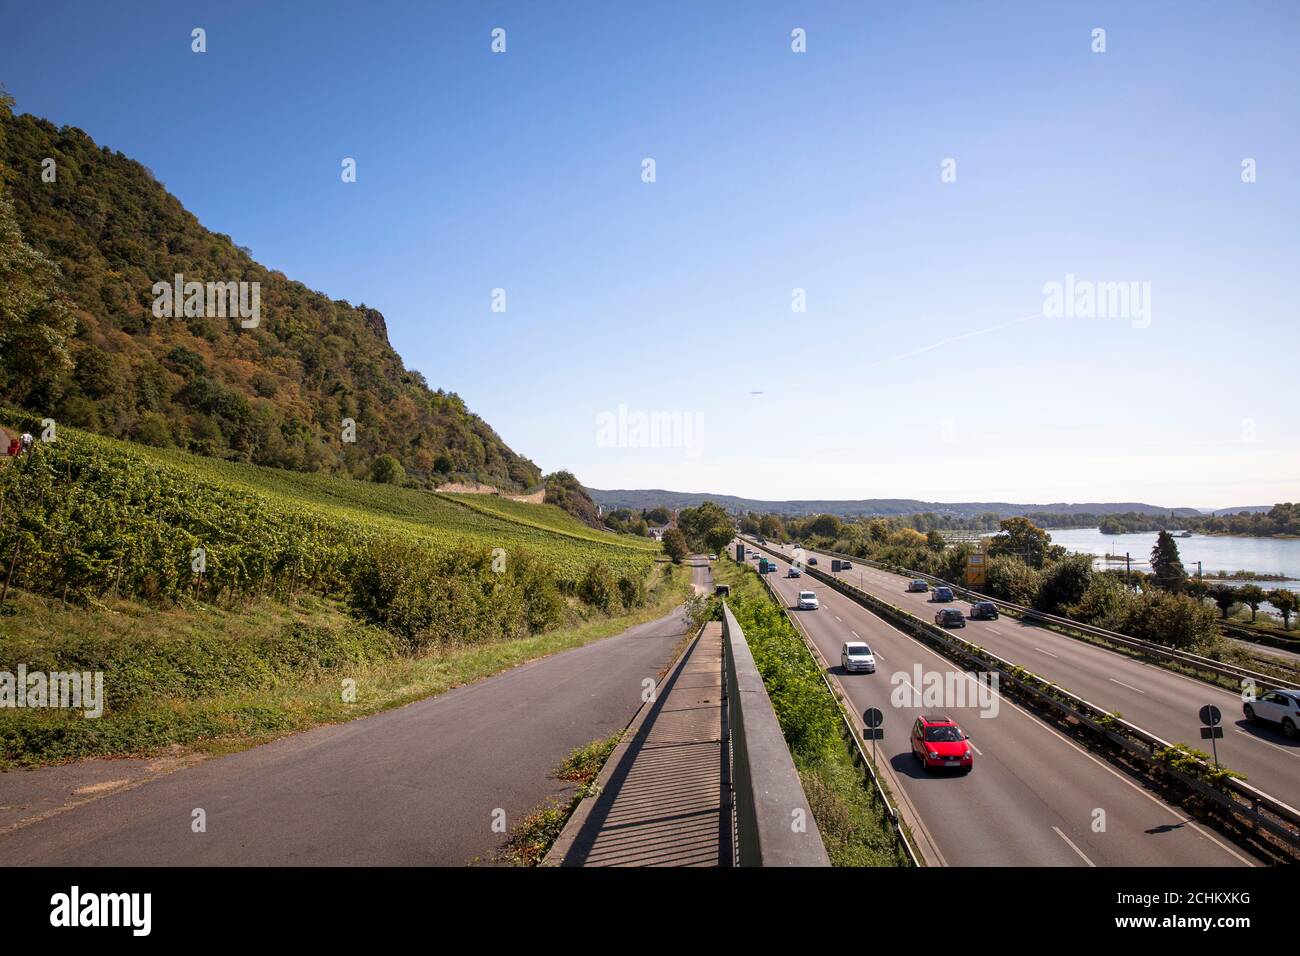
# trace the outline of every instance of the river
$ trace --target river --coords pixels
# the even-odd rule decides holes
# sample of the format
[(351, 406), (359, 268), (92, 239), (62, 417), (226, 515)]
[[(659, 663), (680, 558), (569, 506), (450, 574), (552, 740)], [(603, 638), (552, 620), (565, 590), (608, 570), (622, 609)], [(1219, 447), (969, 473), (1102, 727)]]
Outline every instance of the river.
[[(1203, 573), (1208, 578), (1215, 572), (1233, 572), (1239, 570), (1288, 575), (1288, 581), (1256, 581), (1265, 590), (1280, 586), (1300, 591), (1300, 539), (1193, 534), (1190, 538), (1175, 538), (1183, 564), (1191, 576), (1196, 574), (1198, 561), (1202, 562)], [(1097, 528), (1047, 529), (1053, 543), (1062, 545), (1072, 552), (1093, 554), (1100, 557), (1106, 554), (1131, 554), (1134, 568), (1149, 572), (1149, 558), (1157, 537), (1157, 532), (1104, 535)], [(1124, 567), (1110, 563), (1107, 567)]]

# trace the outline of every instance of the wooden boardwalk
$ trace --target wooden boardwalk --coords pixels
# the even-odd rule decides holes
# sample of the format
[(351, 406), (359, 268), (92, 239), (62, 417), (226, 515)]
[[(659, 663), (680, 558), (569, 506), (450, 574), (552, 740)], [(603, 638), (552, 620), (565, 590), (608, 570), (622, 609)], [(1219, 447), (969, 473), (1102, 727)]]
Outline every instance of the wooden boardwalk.
[(661, 685), (657, 697), (611, 756), (602, 777), (600, 793), (587, 808), (569, 845), (561, 849), (560, 866), (731, 866), (733, 861), (729, 760), (726, 744), (722, 665), (722, 625), (712, 621)]

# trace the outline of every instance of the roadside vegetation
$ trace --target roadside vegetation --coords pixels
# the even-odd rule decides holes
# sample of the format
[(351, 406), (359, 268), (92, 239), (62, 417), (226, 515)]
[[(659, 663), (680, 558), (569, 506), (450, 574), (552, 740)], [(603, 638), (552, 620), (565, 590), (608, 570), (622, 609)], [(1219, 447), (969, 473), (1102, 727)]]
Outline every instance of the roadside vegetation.
[[(855, 766), (851, 746), (842, 734), (840, 708), (821, 676), (820, 669), (782, 607), (772, 599), (755, 572), (722, 554), (714, 566), (714, 582), (731, 586), (728, 601), (752, 651), (798, 771), (815, 820), (832, 863), (837, 866), (900, 866), (909, 862), (898, 845), (885, 809), (865, 786), (862, 771)], [(722, 611), (713, 598), (718, 618)]]
[(593, 786), (605, 763), (622, 738), (624, 732), (620, 731), (608, 737), (596, 740), (574, 749), (551, 773), (555, 778), (576, 783), (577, 788), (567, 803), (553, 801), (527, 815), (511, 832), (505, 845), (498, 855), (499, 862), (514, 866), (531, 867), (540, 865), (581, 801), (593, 793)]
[[(539, 504), (481, 505), (409, 488), (284, 471), (141, 446), (61, 427), (56, 439), (0, 464), (0, 672), (103, 671), (107, 712), (96, 720), (53, 709), (0, 708), (0, 766), (32, 765), (95, 755), (148, 752), (171, 744), (250, 741), (416, 699), (668, 612), (685, 598), (689, 585), (656, 563), (653, 543), (588, 528), (554, 506)], [(356, 681), (356, 701), (341, 700), (340, 681)], [(0, 412), (0, 425), (21, 425), (14, 414)]]

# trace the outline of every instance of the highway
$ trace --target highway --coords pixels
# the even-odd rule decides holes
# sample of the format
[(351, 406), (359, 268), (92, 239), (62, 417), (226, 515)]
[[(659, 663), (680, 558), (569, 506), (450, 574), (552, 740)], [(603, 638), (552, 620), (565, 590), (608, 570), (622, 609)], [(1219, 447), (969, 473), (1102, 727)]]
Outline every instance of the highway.
[[(995, 621), (970, 621), (957, 634), (1004, 659), (1020, 665), (1172, 743), (1183, 743), (1209, 751), (1208, 742), (1200, 740), (1198, 711), (1204, 704), (1216, 704), (1223, 713), (1224, 738), (1218, 741), (1219, 762), (1245, 775), (1250, 783), (1274, 797), (1295, 806), (1300, 797), (1300, 741), (1289, 741), (1273, 726), (1252, 724), (1245, 720), (1239, 694), (1044, 628), (1004, 616)], [(932, 603), (929, 594), (907, 592), (908, 578), (855, 562), (851, 570), (836, 575), (879, 598), (933, 623), (936, 608), (948, 606), (967, 612), (970, 605), (959, 600), (950, 605)], [(818, 570), (831, 575), (830, 557), (818, 554)]]
[[(885, 715), (880, 760), (892, 771), (895, 793), (918, 813), (925, 829), (922, 840), (931, 844), (947, 865), (1146, 866), (1238, 866), (1255, 864), (1247, 853), (1187, 817), (1114, 768), (1009, 701), (998, 698), (995, 715), (968, 699), (965, 706), (922, 707), (914, 700), (895, 700), (895, 687), (914, 688), (917, 668), (923, 673), (960, 673), (956, 666), (833, 589), (806, 576), (794, 580), (784, 576), (789, 565), (778, 560), (778, 569), (767, 577), (788, 607), (794, 607), (799, 590), (815, 590), (821, 603), (819, 611), (793, 611), (793, 617), (826, 659), (856, 711), (877, 707)], [(924, 772), (911, 754), (909, 732), (915, 717), (937, 711), (955, 718), (970, 736), (976, 753), (974, 769), (966, 776)], [(876, 673), (842, 673), (839, 662), (843, 641), (865, 639), (877, 657)]]
[[(123, 866), (184, 865), (463, 865), (475, 859), (488, 861), (507, 836), (493, 825), (500, 810), (508, 829), (549, 799), (567, 800), (574, 785), (551, 777), (551, 770), (574, 748), (624, 728), (642, 704), (643, 683), (669, 664), (688, 624), (681, 608), (664, 618), (630, 628), (619, 635), (529, 662), (474, 684), (347, 723), (324, 726), (202, 763), (46, 816), (38, 805), (50, 778), (64, 780), (65, 767), (0, 774), (0, 803), (7, 811), (28, 804), (27, 818), (0, 836), (0, 857), (6, 865)], [(707, 561), (693, 562), (693, 582), (701, 589), (711, 580)], [(192, 822), (196, 808), (206, 813), (206, 832), (194, 832)], [(71, 783), (60, 786), (71, 797)]]

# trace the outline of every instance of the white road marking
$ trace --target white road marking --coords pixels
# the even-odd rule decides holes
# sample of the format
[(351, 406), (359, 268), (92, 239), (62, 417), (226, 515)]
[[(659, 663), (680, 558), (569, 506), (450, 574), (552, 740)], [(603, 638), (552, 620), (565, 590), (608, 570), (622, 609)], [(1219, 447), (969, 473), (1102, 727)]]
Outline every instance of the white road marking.
[(842, 619), (837, 615), (834, 615), (836, 620), (841, 623), (843, 623)]
[(1138, 688), (1124, 682), (1112, 678), (1108, 678), (1109, 681), (1117, 684), (1140, 694), (1146, 695), (1146, 692)]
[(974, 750), (977, 755), (984, 756), (983, 751), (979, 750), (971, 741), (967, 740), (967, 744)]
[[(1060, 732), (999, 692), (998, 697), (1009, 706), (1028, 720), (1030, 726), (1036, 727), (1060, 741), (1175, 818), (1180, 825), (1185, 825), (1246, 866), (1254, 867), (1258, 864), (1227, 846), (1204, 828), (1186, 817), (1171, 806), (1145, 790), (1113, 767), (1075, 743)], [(927, 652), (948, 668), (954, 664), (926, 645), (896, 628), (892, 628), (900, 637), (907, 638), (915, 648)], [(860, 608), (866, 613), (872, 613), (865, 608)]]
[(1053, 826), (1052, 828), (1076, 853), (1090, 867), (1095, 868), (1096, 864), (1087, 857), (1074, 842), (1069, 839), (1066, 835), (1059, 827)]
[(1238, 728), (1234, 728), (1236, 732), (1246, 737), (1257, 741), (1280, 751), (1294, 758), (1300, 759), (1300, 754), (1294, 751), (1251, 734)]
[(857, 640), (861, 641), (862, 639), (858, 633), (854, 630), (850, 628), (850, 631)]
[(1035, 646), (1034, 649), (1048, 656), (1059, 659), (1057, 655)]

